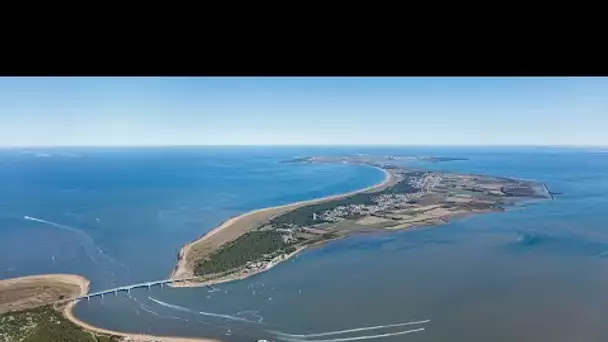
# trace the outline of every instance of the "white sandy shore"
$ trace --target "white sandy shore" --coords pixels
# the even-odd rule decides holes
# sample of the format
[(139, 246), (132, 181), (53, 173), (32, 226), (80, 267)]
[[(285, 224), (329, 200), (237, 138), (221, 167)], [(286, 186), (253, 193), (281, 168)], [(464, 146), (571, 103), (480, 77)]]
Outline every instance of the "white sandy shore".
[(120, 336), (127, 339), (127, 341), (140, 342), (220, 342), (219, 340), (199, 338), (172, 337), (166, 336), (158, 336), (139, 334), (120, 332), (96, 327), (80, 320), (73, 314), (72, 310), (75, 303), (71, 302), (64, 310), (65, 317), (79, 326), (87, 330), (103, 334)]
[[(63, 311), (64, 316), (72, 322), (86, 330), (103, 334), (120, 336), (124, 338), (128, 341), (139, 342), (221, 342), (218, 340), (203, 338), (190, 338), (180, 337), (158, 336), (131, 333), (127, 333), (105, 329), (93, 326), (77, 318), (73, 313), (73, 309), (76, 303), (75, 300), (66, 305)], [(89, 281), (82, 277), (75, 275), (60, 275), (65, 282), (68, 276), (71, 281), (72, 277), (77, 277), (78, 283), (81, 287), (81, 293), (77, 294), (80, 296), (87, 294), (89, 287)], [(32, 276), (35, 277), (44, 277), (48, 276), (55, 280), (57, 275), (43, 275), (41, 276)]]
[(89, 285), (89, 281), (85, 278), (81, 276), (73, 274), (44, 274), (40, 275), (37, 275), (18, 277), (0, 280), (0, 287), (10, 287), (29, 284), (56, 284), (75, 285), (80, 289), (80, 293), (84, 293), (88, 292)]
[[(254, 215), (262, 213), (266, 213), (265, 217), (269, 218), (279, 211), (284, 212), (306, 205), (315, 204), (327, 201), (339, 199), (357, 194), (358, 193), (381, 190), (383, 188), (392, 184), (397, 179), (394, 175), (383, 168), (375, 167), (385, 173), (385, 176), (382, 182), (366, 188), (342, 194), (335, 195), (278, 206), (254, 210), (229, 219), (224, 222), (220, 225), (199, 238), (185, 245), (180, 251), (177, 264), (174, 270), (170, 276), (173, 279), (192, 277), (193, 273), (192, 265), (189, 264), (189, 254), (194, 246), (208, 240), (215, 235), (233, 226), (237, 223), (245, 221)], [(222, 278), (215, 281), (199, 282), (185, 282), (177, 284), (170, 284), (174, 287), (189, 287), (202, 286), (217, 283), (243, 279), (249, 276), (263, 272), (263, 270), (251, 273), (244, 276), (236, 276)], [(296, 254), (294, 252), (290, 257)]]

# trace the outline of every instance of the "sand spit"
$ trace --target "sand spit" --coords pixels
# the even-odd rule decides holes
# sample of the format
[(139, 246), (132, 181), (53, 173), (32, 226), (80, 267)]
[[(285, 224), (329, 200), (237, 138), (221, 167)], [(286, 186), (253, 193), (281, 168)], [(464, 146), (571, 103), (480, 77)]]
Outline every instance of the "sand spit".
[[(192, 277), (194, 269), (195, 263), (198, 259), (196, 255), (206, 255), (215, 250), (220, 246), (235, 239), (254, 228), (276, 216), (303, 206), (339, 199), (364, 192), (376, 192), (394, 184), (398, 181), (397, 177), (388, 170), (377, 168), (385, 173), (385, 177), (382, 182), (372, 186), (352, 192), (299, 202), (256, 210), (228, 219), (218, 226), (201, 237), (185, 245), (180, 251), (178, 257), (178, 263), (169, 278), (175, 279)], [(210, 281), (205, 283), (187, 282), (171, 285), (177, 287), (186, 287), (206, 285), (214, 282)], [(245, 278), (237, 275), (238, 276), (223, 278), (225, 281), (217, 281), (214, 283), (228, 281)], [(249, 276), (260, 272), (257, 272), (246, 275)]]

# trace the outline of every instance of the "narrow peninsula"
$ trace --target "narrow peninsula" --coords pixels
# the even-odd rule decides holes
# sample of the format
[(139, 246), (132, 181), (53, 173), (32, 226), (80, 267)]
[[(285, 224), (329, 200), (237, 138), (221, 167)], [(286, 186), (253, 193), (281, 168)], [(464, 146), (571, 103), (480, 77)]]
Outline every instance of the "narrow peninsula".
[[(463, 158), (390, 156), (377, 156), (358, 154), (344, 157), (299, 157), (282, 162), (289, 163), (342, 163), (375, 167), (384, 172), (385, 178), (376, 185), (353, 192), (252, 211), (229, 219), (200, 238), (184, 246), (178, 254), (178, 263), (170, 277), (176, 280), (195, 279), (172, 284), (176, 287), (207, 285), (241, 279), (262, 272), (287, 259), (306, 248), (356, 233), (404, 229), (417, 226), (441, 225), (451, 219), (479, 213), (504, 211), (506, 206), (522, 201), (536, 199), (553, 199), (553, 195), (543, 183), (489, 176), (434, 171), (408, 167), (411, 162), (433, 163), (467, 161)], [(71, 310), (76, 302), (68, 299), (88, 294), (89, 282), (81, 276), (66, 274), (51, 274), (0, 280), (0, 341), (51, 341), (141, 342), (145, 341), (186, 342), (218, 342), (211, 339), (168, 337), (117, 332), (92, 326), (74, 316)]]
[(504, 211), (506, 206), (522, 201), (534, 199), (551, 199), (552, 195), (544, 184), (529, 181), (489, 176), (443, 172), (414, 168), (404, 165), (413, 161), (435, 163), (453, 161), (466, 161), (466, 158), (357, 155), (348, 156), (296, 157), (283, 163), (337, 163), (363, 165), (379, 168), (386, 174), (385, 179), (375, 186), (350, 193), (253, 211), (228, 220), (198, 239), (184, 246), (178, 254), (178, 263), (170, 277), (177, 279), (197, 277), (197, 280), (171, 285), (179, 287), (207, 285), (241, 279), (262, 272), (287, 259), (308, 247), (356, 233), (404, 229), (419, 226), (441, 225), (451, 219), (479, 213)]

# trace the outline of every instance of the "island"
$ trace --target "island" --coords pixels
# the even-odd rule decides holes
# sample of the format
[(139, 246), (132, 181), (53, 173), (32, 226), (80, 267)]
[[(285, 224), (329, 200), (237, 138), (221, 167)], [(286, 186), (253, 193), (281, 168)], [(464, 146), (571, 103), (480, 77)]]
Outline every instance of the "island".
[(382, 170), (385, 174), (384, 180), (375, 186), (350, 193), (257, 210), (229, 219), (216, 228), (182, 248), (178, 255), (178, 262), (171, 275), (172, 279), (196, 278), (192, 280), (172, 285), (176, 287), (208, 285), (241, 279), (262, 272), (291, 257), (306, 248), (357, 233), (405, 229), (413, 227), (441, 225), (452, 219), (474, 214), (504, 211), (506, 207), (518, 202), (537, 199), (552, 199), (553, 195), (543, 183), (498, 177), (427, 170), (400, 165), (402, 161), (425, 161), (433, 163), (460, 160), (467, 158), (392, 156), (377, 156), (366, 154), (357, 154), (346, 156), (295, 157), (283, 163), (336, 163), (371, 166)]
[[(474, 214), (504, 211), (507, 206), (521, 201), (553, 199), (554, 194), (544, 184), (530, 181), (488, 176), (437, 171), (408, 167), (407, 163), (413, 161), (435, 163), (467, 160), (466, 158), (389, 156), (359, 154), (346, 156), (296, 157), (283, 163), (337, 163), (363, 165), (381, 170), (385, 176), (381, 182), (373, 186), (348, 193), (252, 211), (230, 219), (182, 248), (178, 255), (178, 262), (170, 276), (174, 280), (180, 281), (169, 285), (175, 287), (208, 285), (242, 279), (267, 270), (307, 248), (358, 233), (400, 230), (415, 227), (440, 225), (452, 219)], [(83, 341), (116, 342), (121, 341), (210, 342), (215, 340), (206, 339), (155, 336), (117, 332), (92, 326), (74, 316), (72, 310), (77, 298), (88, 293), (90, 283), (82, 276), (65, 274), (49, 274), (0, 280), (0, 341)]]

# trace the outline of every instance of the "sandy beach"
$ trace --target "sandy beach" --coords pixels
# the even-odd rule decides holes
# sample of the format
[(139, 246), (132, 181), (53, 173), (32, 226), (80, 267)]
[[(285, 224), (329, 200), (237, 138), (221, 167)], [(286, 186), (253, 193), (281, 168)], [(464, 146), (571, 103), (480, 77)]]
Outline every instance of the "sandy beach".
[[(329, 196), (317, 199), (297, 202), (285, 205), (254, 210), (227, 220), (201, 237), (185, 245), (180, 251), (178, 257), (178, 263), (169, 278), (175, 279), (186, 278), (194, 276), (194, 265), (196, 261), (215, 250), (222, 245), (237, 238), (248, 231), (257, 227), (261, 224), (276, 216), (303, 206), (344, 198), (359, 193), (380, 191), (385, 188), (394, 184), (398, 181), (397, 177), (388, 170), (377, 168), (385, 173), (385, 177), (380, 183), (366, 188), (343, 194)], [(198, 286), (241, 279), (261, 272), (239, 276), (227, 277), (214, 282), (212, 281), (202, 283), (190, 282), (186, 282), (170, 285), (176, 287), (187, 287)]]
[(0, 313), (11, 311), (23, 310), (53, 303), (63, 297), (67, 298), (77, 296), (87, 292), (89, 287), (89, 281), (82, 276), (71, 274), (45, 274), (41, 275), (26, 276), (0, 280)]
[(65, 308), (63, 312), (66, 318), (86, 330), (109, 335), (115, 335), (123, 337), (125, 341), (140, 342), (220, 342), (219, 340), (199, 338), (171, 337), (137, 334), (133, 334), (115, 331), (96, 327), (80, 320), (73, 315), (72, 309), (75, 304), (73, 301)]

